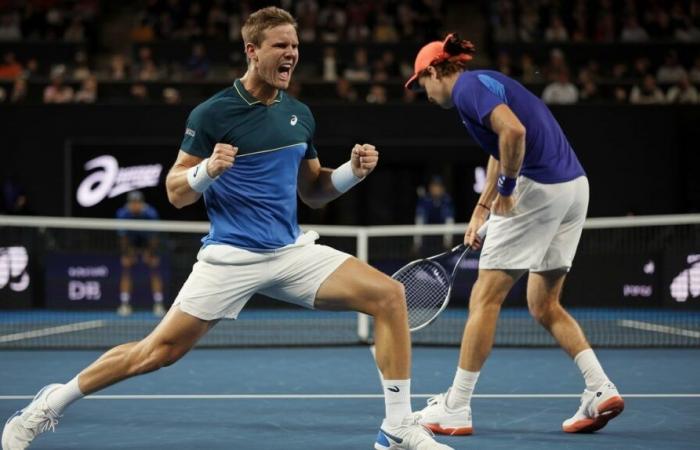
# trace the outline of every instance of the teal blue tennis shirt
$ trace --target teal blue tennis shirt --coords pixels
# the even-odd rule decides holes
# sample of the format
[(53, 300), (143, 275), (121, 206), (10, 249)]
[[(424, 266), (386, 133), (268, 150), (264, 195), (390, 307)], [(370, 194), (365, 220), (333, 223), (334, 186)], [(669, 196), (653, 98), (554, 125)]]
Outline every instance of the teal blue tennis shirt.
[(245, 90), (239, 79), (232, 86), (216, 94), (193, 109), (188, 118), (181, 151), (204, 159), (211, 155), (216, 143), (225, 143), (239, 148), (233, 167), (222, 174), (203, 194), (210, 225), (210, 232), (202, 240), (203, 244), (226, 244), (253, 251), (270, 251), (295, 242), (300, 233), (297, 218), (297, 180), (299, 165), (303, 159), (316, 159), (317, 153), (312, 142), (315, 129), (314, 116), (306, 105), (280, 91), (272, 104), (264, 105)]

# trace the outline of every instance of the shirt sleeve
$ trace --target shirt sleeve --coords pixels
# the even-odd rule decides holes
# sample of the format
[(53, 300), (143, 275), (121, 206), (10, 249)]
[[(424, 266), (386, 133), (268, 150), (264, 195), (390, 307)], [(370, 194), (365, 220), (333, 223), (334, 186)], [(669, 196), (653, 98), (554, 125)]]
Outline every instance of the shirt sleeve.
[(455, 97), (456, 105), (460, 112), (474, 121), (490, 129), (490, 125), (487, 118), (496, 106), (506, 103), (505, 88), (503, 84), (488, 75), (481, 74), (461, 81), (456, 87), (458, 91)]
[(210, 117), (211, 113), (208, 105), (201, 104), (192, 110), (187, 120), (184, 137), (180, 148), (187, 153), (197, 157), (206, 158), (210, 156), (218, 139), (212, 131), (215, 124)]

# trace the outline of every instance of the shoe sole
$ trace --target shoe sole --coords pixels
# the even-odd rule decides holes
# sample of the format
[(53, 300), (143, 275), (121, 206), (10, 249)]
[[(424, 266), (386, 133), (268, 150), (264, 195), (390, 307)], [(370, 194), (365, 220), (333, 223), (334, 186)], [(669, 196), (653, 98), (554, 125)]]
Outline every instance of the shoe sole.
[(448, 427), (443, 427), (436, 423), (430, 424), (424, 424), (425, 427), (429, 429), (435, 434), (441, 435), (460, 436), (470, 435), (474, 432), (472, 427), (454, 427), (456, 428)]
[(569, 433), (591, 433), (601, 429), (606, 426), (608, 422), (624, 411), (624, 400), (618, 396), (614, 396), (602, 403), (598, 408), (598, 416), (591, 419), (580, 420), (568, 426), (563, 426), (563, 431)]

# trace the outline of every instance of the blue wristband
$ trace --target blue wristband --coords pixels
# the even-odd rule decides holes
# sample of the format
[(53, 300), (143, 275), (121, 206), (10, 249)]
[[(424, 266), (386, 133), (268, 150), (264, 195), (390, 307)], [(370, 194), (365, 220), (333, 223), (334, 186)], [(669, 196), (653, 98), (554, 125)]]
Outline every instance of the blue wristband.
[(497, 189), (501, 196), (507, 197), (512, 195), (516, 185), (516, 178), (511, 178), (504, 175), (500, 175), (498, 179), (497, 185)]

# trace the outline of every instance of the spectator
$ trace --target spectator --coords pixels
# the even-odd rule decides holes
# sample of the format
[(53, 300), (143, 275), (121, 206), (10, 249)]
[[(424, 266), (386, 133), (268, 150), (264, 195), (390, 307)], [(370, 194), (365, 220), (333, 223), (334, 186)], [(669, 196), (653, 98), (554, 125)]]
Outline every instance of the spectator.
[(373, 41), (379, 43), (394, 43), (399, 41), (399, 35), (391, 17), (384, 13), (379, 13), (376, 25), (373, 32)]
[[(454, 224), (454, 206), (451, 197), (447, 192), (443, 181), (440, 176), (433, 176), (430, 180), (427, 189), (427, 193), (423, 187), (418, 189), (418, 198), (416, 206), (415, 219), (415, 224), (419, 226), (427, 224)], [(439, 252), (443, 248), (450, 248), (452, 245), (452, 235), (447, 233), (439, 240), (442, 242), (437, 242), (433, 239), (425, 239), (419, 235), (414, 236), (414, 247), (422, 254), (430, 254)]]
[[(347, 18), (348, 24), (346, 32), (347, 38), (350, 42), (366, 41), (370, 36), (370, 30), (367, 24), (369, 21), (370, 6), (368, 2), (349, 2), (347, 8)], [(399, 6), (398, 22), (401, 23), (401, 6)], [(398, 34), (398, 32), (395, 27), (394, 31)]]
[(43, 103), (69, 103), (73, 101), (74, 91), (72, 87), (64, 84), (64, 78), (66, 70), (65, 66), (59, 65), (52, 69), (50, 78), (52, 82), (44, 89), (43, 96)]
[(519, 36), (522, 41), (527, 42), (532, 42), (538, 39), (539, 35), (539, 15), (535, 6), (526, 4), (523, 8), (523, 12), (520, 18), (520, 25)]
[(557, 15), (555, 15), (551, 18), (549, 27), (545, 30), (545, 40), (549, 42), (565, 42), (569, 40), (568, 30), (565, 27), (561, 17)]
[(210, 62), (206, 54), (206, 50), (203, 44), (199, 43), (193, 46), (191, 55), (185, 64), (189, 77), (196, 79), (204, 79), (208, 76), (210, 69)]
[(379, 84), (373, 84), (370, 89), (366, 97), (366, 102), (372, 104), (382, 105), (387, 103), (387, 95), (386, 88)]
[(85, 30), (84, 26), (82, 22), (79, 17), (74, 17), (71, 22), (69, 26), (64, 33), (63, 37), (64, 41), (69, 42), (83, 42), (85, 39)]
[(7, 92), (5, 88), (1, 86), (0, 87), (0, 103), (4, 103), (7, 99)]
[(144, 81), (154, 81), (161, 78), (161, 73), (157, 66), (152, 54), (150, 47), (140, 47), (138, 55), (138, 63), (135, 68), (136, 72), (136, 79)]
[(369, 81), (371, 76), (370, 67), (368, 63), (367, 49), (360, 47), (355, 50), (353, 63), (344, 70), (344, 77), (350, 81)]
[(621, 86), (617, 86), (613, 88), (613, 98), (615, 102), (620, 104), (627, 103), (627, 91), (625, 87)]
[(546, 86), (542, 94), (542, 100), (548, 104), (572, 104), (577, 103), (579, 94), (578, 89), (574, 84), (570, 82), (569, 74), (567, 70), (560, 70), (558, 73), (555, 81)]
[(173, 105), (181, 103), (181, 97), (180, 93), (176, 88), (172, 87), (165, 87), (162, 92), (162, 96), (164, 103), (169, 105)]
[(496, 70), (502, 73), (507, 76), (512, 77), (514, 76), (514, 73), (511, 60), (509, 52), (504, 51), (500, 51), (497, 57), (496, 66)]
[(394, 52), (388, 50), (383, 52), (381, 59), (383, 61), (385, 69), (390, 78), (403, 78), (401, 72), (400, 66), (395, 57)]
[(641, 79), (650, 73), (650, 68), (651, 64), (649, 59), (646, 57), (640, 57), (635, 60), (633, 67), (632, 78)]
[(147, 86), (143, 83), (134, 83), (130, 88), (130, 95), (132, 99), (139, 103), (141, 103), (149, 101), (149, 94)]
[(126, 58), (123, 54), (117, 53), (113, 54), (110, 60), (108, 78), (115, 81), (126, 80), (128, 77), (129, 72), (129, 68), (128, 63)]
[(150, 20), (146, 17), (140, 17), (130, 32), (130, 38), (132, 42), (139, 43), (144, 43), (154, 41), (156, 33), (154, 28)]
[(20, 25), (19, 14), (12, 12), (7, 12), (0, 16), (0, 41), (17, 41), (21, 39), (22, 35)]
[(521, 57), (520, 66), (521, 76), (523, 83), (531, 83), (536, 82), (540, 80), (540, 75), (538, 67), (534, 63), (533, 57), (525, 52)]
[(388, 81), (389, 77), (388, 73), (385, 66), (383, 59), (378, 59), (374, 61), (372, 73), (372, 81), (377, 82), (384, 82)]
[(512, 15), (505, 15), (498, 20), (494, 27), (494, 40), (497, 42), (512, 42), (516, 40), (518, 33), (518, 31), (514, 21)]
[(33, 79), (39, 75), (39, 64), (37, 59), (32, 57), (27, 61), (23, 71), (23, 77), (29, 80)]
[(698, 90), (691, 84), (688, 75), (684, 74), (682, 78), (673, 86), (667, 91), (667, 102), (671, 103), (694, 104), (699, 102)]
[(92, 75), (88, 62), (87, 53), (84, 51), (78, 51), (74, 57), (75, 66), (73, 70), (72, 77), (73, 80), (82, 81), (88, 78)]
[(344, 8), (334, 2), (330, 2), (320, 11), (318, 23), (320, 30), (320, 37), (323, 42), (332, 43), (338, 42), (341, 38), (347, 22), (347, 16)]
[(620, 38), (622, 42), (645, 42), (649, 40), (649, 36), (645, 29), (640, 26), (636, 16), (630, 14), (625, 20), (625, 24), (621, 32)]
[(698, 55), (695, 59), (693, 65), (690, 70), (689, 75), (690, 81), (694, 83), (700, 83), (700, 55)]
[(582, 82), (581, 87), (579, 94), (579, 98), (582, 103), (592, 103), (600, 101), (603, 98), (599, 91), (598, 87), (594, 81), (590, 79), (588, 79)]
[(6, 52), (3, 57), (3, 62), (0, 66), (0, 79), (15, 79), (21, 75), (22, 75), (23, 71), (22, 65), (17, 61), (14, 52)]
[(93, 74), (82, 81), (81, 87), (78, 91), (75, 96), (74, 101), (78, 103), (89, 103), (87, 104), (95, 103), (97, 99), (97, 92), (98, 84), (97, 79)]
[(345, 102), (356, 102), (358, 98), (358, 93), (354, 88), (349, 80), (345, 78), (338, 78), (336, 85), (336, 94), (338, 99)]
[(684, 42), (700, 42), (700, 22), (696, 24), (693, 23), (690, 17), (686, 17), (679, 26), (675, 29), (674, 34), (674, 38), (679, 41)]
[(561, 71), (568, 71), (568, 67), (566, 61), (563, 51), (558, 48), (555, 48), (550, 51), (550, 58), (547, 66), (545, 69), (546, 76), (549, 81), (553, 81), (558, 78)]
[(615, 39), (615, 29), (614, 18), (612, 14), (608, 12), (604, 12), (606, 13), (602, 13), (597, 22), (594, 34), (594, 41), (604, 43), (609, 42), (613, 42)]
[(228, 14), (227, 14), (222, 0), (216, 0), (209, 10), (207, 17), (207, 25), (205, 35), (210, 39), (221, 39), (225, 37), (227, 33), (228, 23)]
[(333, 46), (326, 46), (324, 49), (324, 54), (322, 62), (322, 77), (323, 81), (327, 81), (332, 82), (337, 80), (338, 74), (338, 65), (336, 57), (336, 48)]
[(665, 103), (665, 97), (662, 91), (656, 86), (656, 80), (653, 75), (649, 74), (644, 77), (641, 85), (636, 85), (631, 89), (629, 100), (631, 104), (661, 104)]
[(628, 70), (628, 66), (624, 63), (617, 63), (613, 65), (613, 67), (611, 73), (613, 79), (619, 81), (624, 80), (627, 76)]
[(27, 97), (28, 89), (28, 85), (27, 80), (24, 76), (20, 76), (14, 79), (12, 92), (10, 98), (10, 103), (21, 103), (25, 101)]
[(656, 77), (659, 83), (665, 84), (668, 83), (675, 83), (681, 80), (686, 74), (686, 69), (682, 66), (678, 60), (677, 53), (673, 50), (667, 53), (664, 64), (658, 69)]

